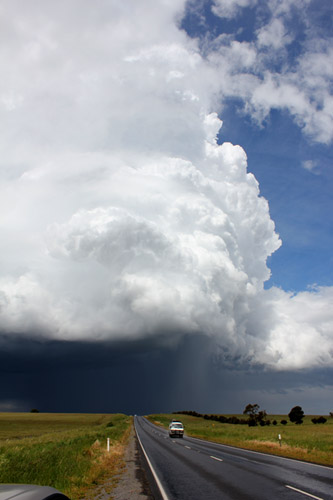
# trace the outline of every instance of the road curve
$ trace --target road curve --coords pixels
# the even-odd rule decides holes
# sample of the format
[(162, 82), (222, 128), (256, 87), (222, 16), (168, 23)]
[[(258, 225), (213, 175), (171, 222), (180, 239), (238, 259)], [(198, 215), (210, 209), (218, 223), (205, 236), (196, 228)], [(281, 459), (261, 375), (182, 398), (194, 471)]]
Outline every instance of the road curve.
[(320, 500), (333, 500), (333, 468), (316, 465), (217, 444), (186, 436), (182, 439), (170, 439), (166, 430), (156, 426), (144, 418), (135, 416), (135, 430), (160, 485), (162, 500), (276, 500), (307, 500), (311, 499)]

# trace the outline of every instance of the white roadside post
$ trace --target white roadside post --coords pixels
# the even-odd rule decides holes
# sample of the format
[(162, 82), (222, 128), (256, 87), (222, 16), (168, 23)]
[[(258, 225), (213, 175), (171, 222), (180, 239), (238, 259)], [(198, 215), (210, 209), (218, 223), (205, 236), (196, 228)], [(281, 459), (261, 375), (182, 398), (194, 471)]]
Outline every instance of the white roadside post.
[(281, 447), (282, 442), (282, 438), (281, 434), (278, 434), (278, 436), (280, 447)]
[(107, 438), (107, 452), (111, 451), (110, 450), (110, 438)]

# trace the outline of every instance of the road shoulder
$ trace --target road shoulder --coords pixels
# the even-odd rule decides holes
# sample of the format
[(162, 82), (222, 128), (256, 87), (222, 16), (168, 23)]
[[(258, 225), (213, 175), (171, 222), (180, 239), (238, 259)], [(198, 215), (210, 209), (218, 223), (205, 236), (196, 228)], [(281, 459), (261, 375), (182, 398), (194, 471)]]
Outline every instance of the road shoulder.
[(117, 486), (112, 492), (111, 498), (115, 500), (153, 500), (154, 498), (151, 493), (145, 471), (141, 464), (141, 459), (139, 451), (139, 444), (133, 427), (132, 426), (128, 445), (126, 449), (124, 458), (125, 462), (125, 467), (123, 472), (119, 478)]

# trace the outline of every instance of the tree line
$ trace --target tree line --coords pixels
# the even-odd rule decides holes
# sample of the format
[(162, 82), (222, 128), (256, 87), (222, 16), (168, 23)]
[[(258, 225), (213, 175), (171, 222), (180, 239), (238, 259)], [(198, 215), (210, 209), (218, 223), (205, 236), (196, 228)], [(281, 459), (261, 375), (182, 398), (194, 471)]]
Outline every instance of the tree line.
[[(248, 404), (245, 408), (243, 412), (244, 418), (240, 418), (236, 416), (227, 417), (223, 415), (213, 414), (202, 414), (195, 411), (190, 411), (186, 410), (173, 412), (175, 414), (182, 414), (202, 418), (209, 420), (216, 421), (221, 423), (236, 424), (252, 426), (257, 426), (276, 425), (279, 423), (274, 419), (272, 422), (268, 417), (266, 410), (260, 410), (260, 406), (257, 404)], [(290, 422), (294, 423), (298, 425), (303, 423), (304, 415), (303, 409), (299, 406), (295, 406), (290, 411), (288, 415)], [(318, 417), (314, 417), (311, 421), (315, 424), (326, 423), (327, 419), (322, 416)], [(283, 419), (279, 422), (283, 425), (288, 424), (287, 420)], [(333, 418), (333, 413), (329, 413)]]

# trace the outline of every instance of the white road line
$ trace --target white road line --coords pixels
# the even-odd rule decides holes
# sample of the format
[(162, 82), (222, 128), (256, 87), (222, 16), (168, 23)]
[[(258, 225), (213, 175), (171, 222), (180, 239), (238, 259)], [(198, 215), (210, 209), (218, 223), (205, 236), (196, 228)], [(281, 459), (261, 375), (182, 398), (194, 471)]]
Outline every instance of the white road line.
[(140, 438), (136, 430), (136, 426), (134, 425), (137, 437), (141, 447), (146, 459), (151, 471), (153, 476), (160, 491), (162, 499), (165, 500), (169, 500), (169, 499), (157, 475), (153, 467), (145, 450), (142, 443)]
[(320, 497), (318, 497), (311, 494), (302, 490), (296, 488), (288, 485), (285, 485), (285, 487), (295, 491), (312, 498), (316, 500), (324, 500)]
[(210, 456), (210, 458), (211, 458), (218, 461), (223, 462), (223, 459), (218, 458), (214, 456)]

